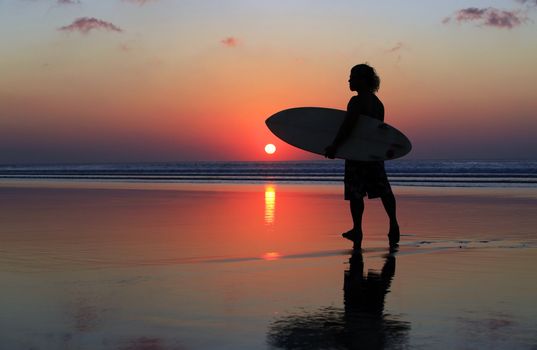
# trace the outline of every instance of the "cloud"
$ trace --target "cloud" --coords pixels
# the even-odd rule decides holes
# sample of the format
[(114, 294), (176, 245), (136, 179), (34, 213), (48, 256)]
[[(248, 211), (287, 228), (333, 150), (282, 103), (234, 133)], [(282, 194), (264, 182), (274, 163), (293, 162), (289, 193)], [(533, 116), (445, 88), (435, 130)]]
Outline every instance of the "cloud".
[[(500, 10), (492, 7), (484, 8), (479, 8), (471, 7), (456, 11), (453, 16), (447, 17), (441, 23), (448, 24), (453, 19), (459, 23), (468, 22), (477, 22), (481, 25), (503, 29), (511, 29), (521, 25), (527, 21), (527, 17), (518, 11), (512, 11)], [(536, 2), (537, 0), (531, 0)]]
[(393, 53), (399, 51), (404, 48), (404, 46), (402, 42), (397, 42), (393, 47), (385, 51), (388, 53)]
[(222, 40), (221, 41), (221, 42), (224, 46), (232, 48), (233, 47), (235, 47), (239, 45), (239, 41), (237, 38), (233, 37), (228, 37)]
[(102, 29), (108, 31), (122, 32), (122, 29), (109, 22), (98, 19), (91, 17), (83, 17), (77, 19), (69, 25), (58, 28), (59, 31), (73, 32), (78, 31), (84, 34), (88, 34), (91, 30), (98, 29)]
[(384, 50), (385, 53), (391, 55), (396, 55), (397, 59), (397, 63), (401, 62), (402, 58), (402, 52), (403, 50), (407, 50), (409, 48), (402, 42), (397, 42), (395, 45), (388, 49)]
[(486, 14), (488, 10), (489, 9), (481, 8), (465, 8), (467, 9), (462, 9), (456, 12), (455, 17), (456, 15), (456, 20), (460, 22), (467, 21), (479, 20), (483, 18)]

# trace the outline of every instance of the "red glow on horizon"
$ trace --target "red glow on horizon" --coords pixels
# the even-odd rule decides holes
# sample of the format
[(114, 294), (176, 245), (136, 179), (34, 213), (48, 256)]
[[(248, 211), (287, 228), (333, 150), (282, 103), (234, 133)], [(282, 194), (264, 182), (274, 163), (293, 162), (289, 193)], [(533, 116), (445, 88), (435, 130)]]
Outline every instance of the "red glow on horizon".
[(268, 252), (264, 254), (263, 254), (262, 258), (265, 260), (269, 261), (278, 260), (282, 258), (282, 256), (280, 253), (276, 252)]

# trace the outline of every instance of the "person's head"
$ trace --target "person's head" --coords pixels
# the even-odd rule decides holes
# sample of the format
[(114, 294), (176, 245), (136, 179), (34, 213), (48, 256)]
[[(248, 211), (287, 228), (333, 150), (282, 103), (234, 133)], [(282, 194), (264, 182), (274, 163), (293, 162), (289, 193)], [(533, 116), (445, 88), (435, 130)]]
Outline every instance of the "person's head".
[(362, 91), (377, 92), (380, 86), (380, 78), (376, 73), (375, 69), (367, 64), (361, 64), (354, 66), (351, 70), (349, 81), (349, 87), (351, 91), (355, 91), (359, 92)]

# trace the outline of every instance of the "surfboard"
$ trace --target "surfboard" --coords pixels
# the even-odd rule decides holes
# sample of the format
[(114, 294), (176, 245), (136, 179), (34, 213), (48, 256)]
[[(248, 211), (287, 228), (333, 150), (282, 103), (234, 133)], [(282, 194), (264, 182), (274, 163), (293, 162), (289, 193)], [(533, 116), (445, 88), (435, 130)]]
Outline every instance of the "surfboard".
[[(266, 120), (266, 124), (273, 134), (285, 142), (300, 149), (323, 155), (326, 147), (332, 143), (346, 115), (346, 111), (336, 109), (317, 107), (301, 107), (283, 110), (273, 115)], [(351, 133), (345, 142), (338, 147), (335, 158), (363, 161), (379, 161), (395, 159), (402, 157), (410, 152), (412, 146), (408, 138), (399, 130), (381, 121), (362, 114), (358, 119)]]

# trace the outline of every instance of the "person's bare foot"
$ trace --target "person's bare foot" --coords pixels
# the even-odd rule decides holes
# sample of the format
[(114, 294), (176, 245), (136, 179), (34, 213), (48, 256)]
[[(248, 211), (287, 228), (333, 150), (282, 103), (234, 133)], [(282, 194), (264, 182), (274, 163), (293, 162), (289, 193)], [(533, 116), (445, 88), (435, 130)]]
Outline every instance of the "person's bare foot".
[(400, 240), (400, 232), (398, 224), (392, 224), (391, 223), (390, 228), (388, 235), (389, 241), (390, 246), (397, 246)]
[(342, 234), (342, 238), (343, 237), (353, 242), (353, 249), (361, 249), (361, 243), (363, 235), (364, 234), (360, 231), (353, 229)]

